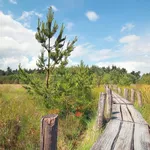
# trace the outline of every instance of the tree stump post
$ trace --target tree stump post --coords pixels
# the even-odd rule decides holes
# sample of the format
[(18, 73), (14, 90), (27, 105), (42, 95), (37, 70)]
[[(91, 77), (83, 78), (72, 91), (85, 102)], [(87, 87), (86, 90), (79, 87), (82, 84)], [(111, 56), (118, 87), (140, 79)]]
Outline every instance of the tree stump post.
[(124, 98), (127, 99), (128, 99), (128, 89), (125, 88), (124, 91)]
[(48, 115), (47, 115), (43, 117), (42, 116), (41, 123), (40, 139), (40, 150), (57, 150), (57, 136), (58, 120), (58, 115), (54, 114), (50, 114)]
[(135, 90), (133, 89), (131, 89), (131, 101), (133, 105), (135, 101)]
[(142, 96), (140, 91), (137, 91), (137, 97), (139, 106), (142, 107), (143, 103), (142, 105)]
[(111, 89), (108, 88), (106, 92), (107, 92), (107, 96), (106, 101), (107, 99), (106, 103), (107, 101), (107, 110), (106, 115), (107, 113), (108, 121), (111, 117), (112, 109), (112, 93)]
[(101, 92), (99, 101), (98, 106), (98, 110), (97, 123), (97, 128), (99, 129), (103, 126), (104, 122), (104, 112), (105, 106), (106, 94), (104, 93), (102, 93)]
[(118, 94), (121, 95), (121, 88), (118, 87)]

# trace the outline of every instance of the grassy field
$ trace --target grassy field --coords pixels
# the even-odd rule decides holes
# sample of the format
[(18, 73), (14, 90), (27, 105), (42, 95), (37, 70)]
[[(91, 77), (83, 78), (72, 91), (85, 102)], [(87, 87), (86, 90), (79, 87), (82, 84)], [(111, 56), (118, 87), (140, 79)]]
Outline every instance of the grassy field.
[[(0, 143), (0, 149), (4, 149), (19, 150), (23, 149), (30, 150), (38, 150), (39, 148), (40, 123), (41, 117), (51, 112), (50, 110), (46, 109), (42, 103), (38, 100), (37, 100), (32, 96), (28, 94), (24, 88), (20, 85), (15, 84), (11, 85), (7, 84), (8, 85), (1, 84), (0, 87)], [(92, 121), (88, 123), (88, 127), (86, 131), (78, 138), (78, 133), (79, 123), (75, 116), (71, 115), (66, 119), (69, 121), (59, 119), (58, 142), (58, 150), (69, 150), (73, 149), (73, 144), (76, 145), (74, 149), (81, 150), (91, 149), (90, 148), (96, 140), (101, 132), (97, 132), (94, 127), (95, 127), (95, 117), (94, 115)], [(93, 89), (93, 93), (94, 105), (97, 106), (98, 97), (100, 91), (104, 91), (103, 87)], [(65, 139), (64, 135), (70, 135), (76, 138), (71, 142)]]

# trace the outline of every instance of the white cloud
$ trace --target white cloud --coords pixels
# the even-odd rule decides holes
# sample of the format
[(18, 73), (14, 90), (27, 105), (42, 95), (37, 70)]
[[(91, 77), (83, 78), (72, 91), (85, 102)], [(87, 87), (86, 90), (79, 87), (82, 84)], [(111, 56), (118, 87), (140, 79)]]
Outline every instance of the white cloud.
[(105, 66), (103, 67), (106, 67), (114, 65), (121, 68), (126, 68), (128, 72), (130, 72), (134, 70), (135, 71), (140, 71), (138, 70), (142, 71), (143, 74), (144, 72), (147, 73), (149, 68), (149, 65), (145, 62), (138, 61), (140, 62), (134, 61), (120, 61), (122, 62), (117, 61), (115, 62), (100, 62), (96, 64), (97, 66), (101, 67)]
[(104, 38), (104, 40), (110, 42), (111, 42), (115, 40), (111, 37), (113, 36), (108, 36)]
[(97, 13), (93, 11), (89, 11), (85, 14), (90, 21), (95, 21), (99, 19), (99, 15), (97, 14), (95, 14)]
[(23, 66), (28, 67), (30, 63), (30, 66), (34, 67), (34, 64), (33, 66), (31, 65), (35, 57), (36, 58), (37, 57), (39, 53), (41, 48), (40, 44), (36, 41), (34, 36), (35, 34), (35, 32), (26, 28), (20, 23), (12, 19), (12, 17), (8, 15), (6, 15), (1, 12), (0, 13), (1, 23), (1, 27), (0, 42), (1, 40), (0, 49), (0, 68), (2, 69), (6, 69), (7, 66), (10, 66), (15, 69), (19, 65), (17, 64), (22, 63)]
[(70, 22), (68, 22), (66, 26), (66, 29), (69, 31), (71, 31), (74, 25), (74, 23)]
[(55, 7), (57, 6), (52, 5), (51, 6), (53, 10), (53, 11), (57, 11), (59, 10)]
[(131, 23), (128, 23), (123, 26), (122, 27), (120, 32), (128, 31), (132, 30), (135, 26), (135, 25)]
[(13, 4), (17, 4), (17, 1), (15, 0), (9, 0), (9, 2)]
[(78, 45), (76, 46), (74, 50), (71, 54), (70, 58), (80, 58), (78, 57), (82, 58), (80, 57), (87, 55), (89, 51), (89, 48), (90, 44), (88, 43), (84, 43), (86, 44)]
[(134, 42), (140, 39), (140, 36), (133, 35), (130, 35), (122, 37), (119, 41), (121, 43), (129, 43)]
[(35, 11), (27, 11), (29, 12), (25, 11), (24, 11), (20, 17), (18, 19), (19, 21), (23, 21), (24, 25), (24, 26), (29, 28), (30, 26), (31, 18), (34, 16), (36, 16), (40, 18), (43, 16), (42, 14)]

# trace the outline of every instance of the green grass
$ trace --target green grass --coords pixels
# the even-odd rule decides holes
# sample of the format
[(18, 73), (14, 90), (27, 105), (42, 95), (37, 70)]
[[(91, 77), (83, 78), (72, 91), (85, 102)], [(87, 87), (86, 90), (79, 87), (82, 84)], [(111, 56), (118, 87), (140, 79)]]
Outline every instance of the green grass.
[(39, 147), (39, 138), (40, 121), (41, 117), (47, 113), (43, 106), (42, 107), (42, 103), (37, 102), (32, 96), (27, 94), (25, 90), (20, 86), (22, 85), (0, 85), (0, 115), (1, 113), (0, 122), (0, 148), (9, 149), (27, 149), (31, 150), (40, 148)]
[[(52, 111), (47, 109), (46, 109), (42, 102), (36, 99), (32, 96), (28, 94), (24, 88), (20, 85), (14, 84), (2, 84), (0, 87), (0, 144), (0, 149), (25, 150), (23, 149), (30, 150), (38, 150), (40, 146), (40, 121), (42, 116), (46, 115)], [(80, 133), (81, 124), (78, 119), (72, 113), (65, 119), (59, 118), (58, 139), (58, 149), (61, 150), (72, 150), (70, 149), (85, 150), (90, 149), (94, 143), (97, 139), (101, 132), (95, 130), (95, 124), (96, 120), (94, 115), (92, 120), (88, 122), (88, 126), (84, 131)], [(97, 110), (97, 106), (100, 92), (104, 91), (103, 85), (102, 87), (92, 89), (93, 100), (93, 104), (96, 112)], [(68, 141), (69, 137), (74, 138), (69, 140)]]

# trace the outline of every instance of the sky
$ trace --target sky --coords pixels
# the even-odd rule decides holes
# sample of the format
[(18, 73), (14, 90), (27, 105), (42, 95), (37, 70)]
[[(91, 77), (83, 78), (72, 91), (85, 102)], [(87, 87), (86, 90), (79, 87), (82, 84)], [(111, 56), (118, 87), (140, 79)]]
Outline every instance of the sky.
[(115, 65), (122, 68), (122, 67), (126, 68), (128, 72), (135, 71), (141, 71), (142, 74), (150, 72), (150, 0), (93, 0), (43, 0), (0, 0), (0, 69), (6, 70), (8, 66), (17, 70), (19, 62), (23, 68), (35, 68), (37, 58), (41, 50), (41, 45), (36, 41), (35, 36), (38, 18), (44, 21), (46, 20), (46, 15), (50, 6), (53, 8), (55, 19), (60, 27), (63, 22), (65, 26), (65, 31), (64, 33), (67, 37), (67, 41), (72, 40), (75, 36), (79, 37), (74, 50), (69, 58), (69, 65), (78, 65), (82, 59), (86, 65), (92, 66), (90, 65), (96, 65), (100, 67), (105, 66), (105, 67)]

